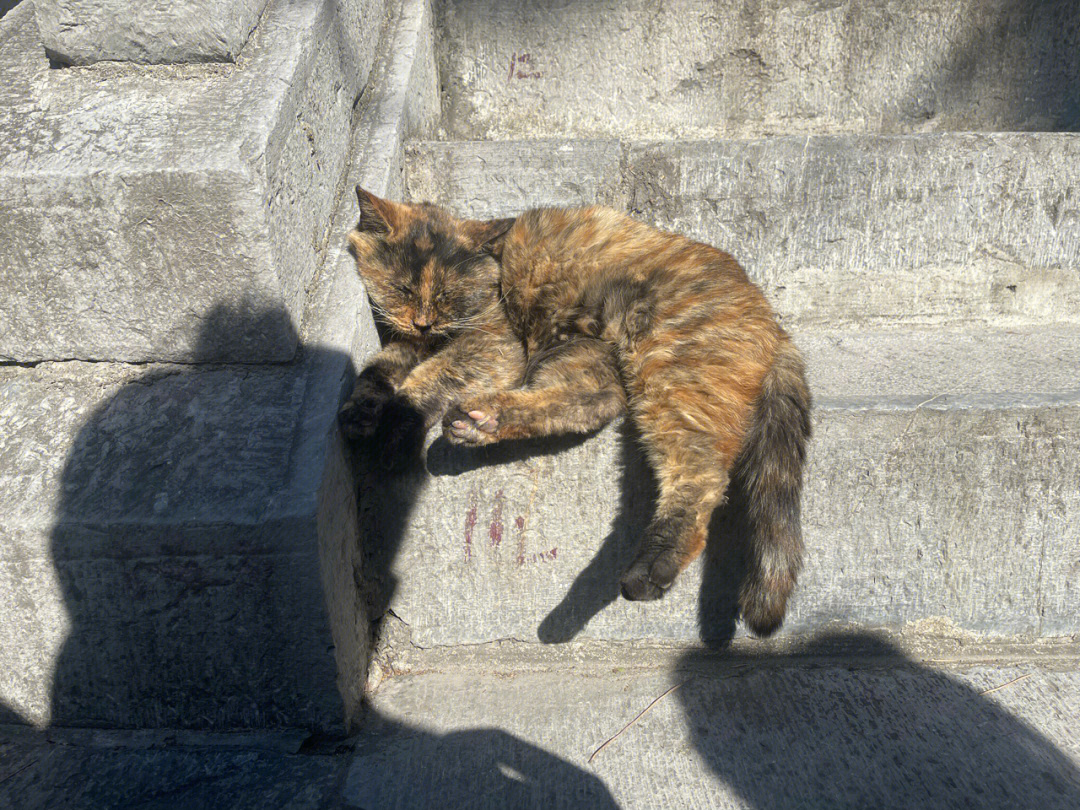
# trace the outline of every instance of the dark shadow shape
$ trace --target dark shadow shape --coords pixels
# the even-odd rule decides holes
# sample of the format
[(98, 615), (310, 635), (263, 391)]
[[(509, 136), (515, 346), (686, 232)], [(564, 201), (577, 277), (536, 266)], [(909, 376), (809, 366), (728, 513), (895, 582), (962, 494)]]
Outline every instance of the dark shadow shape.
[[(679, 667), (687, 673), (686, 683), (672, 695), (682, 704), (694, 748), (722, 782), (754, 810), (832, 810), (844, 808), (984, 808), (988, 810), (1065, 810), (1080, 807), (1080, 770), (1048, 740), (990, 699), (956, 678), (917, 664), (889, 643), (868, 633), (831, 635), (802, 645), (796, 654), (768, 661), (731, 650), (721, 656), (705, 651), (686, 654)], [(840, 651), (848, 658), (827, 662)]]
[(0, 20), (2, 20), (5, 15), (16, 7), (23, 0), (0, 0)]
[(541, 623), (538, 629), (538, 638), (545, 644), (564, 643), (573, 639), (593, 617), (620, 597), (620, 578), (634, 558), (643, 529), (648, 525), (654, 511), (657, 489), (655, 478), (642, 452), (637, 432), (629, 420), (623, 420), (618, 426), (620, 484), (620, 500), (619, 509), (608, 535), (602, 540), (597, 554), (576, 578), (563, 598)]
[(596, 431), (586, 434), (572, 434), (548, 437), (540, 439), (512, 440), (477, 448), (466, 448), (452, 444), (440, 435), (428, 447), (426, 461), (427, 470), (434, 476), (458, 475), (482, 467), (515, 463), (540, 455), (549, 455), (576, 447), (596, 435)]
[[(980, 11), (985, 17), (978, 26), (970, 25), (971, 37), (955, 46), (941, 64), (930, 65), (898, 101), (898, 112), (908, 121), (942, 119), (942, 130), (1041, 131), (1080, 132), (1080, 5), (1073, 0), (1014, 0), (999, 4), (986, 4)], [(998, 106), (999, 120), (971, 127), (970, 118), (979, 115), (978, 97)], [(1000, 72), (1001, 66), (1012, 67), (1014, 58), (1018, 64), (1013, 73)], [(997, 92), (988, 99), (991, 87)]]
[[(289, 600), (319, 599), (319, 583), (303, 584), (284, 570), (286, 555), (303, 552), (275, 539), (276, 523), (264, 518), (271, 500), (286, 491), (308, 371), (327, 351), (313, 348), (291, 365), (155, 367), (123, 383), (88, 415), (68, 452), (60, 483), (61, 494), (50, 549), (71, 627), (57, 659), (51, 699), (51, 725), (114, 728), (272, 728), (330, 719), (331, 706), (309, 703), (291, 660), (326, 654), (311, 647), (310, 631), (319, 621), (313, 608), (290, 606)], [(284, 311), (220, 306), (207, 316), (193, 352), (196, 358), (219, 351), (223, 324), (242, 336), (281, 334)], [(231, 536), (222, 547), (215, 538), (219, 522)], [(206, 653), (206, 635), (215, 636), (213, 658)], [(236, 643), (222, 643), (231, 633)]]
[(602, 781), (596, 776), (551, 753), (498, 729), (473, 729), (438, 735), (373, 713), (365, 722), (357, 747), (358, 755), (370, 754), (372, 767), (359, 776), (362, 786), (350, 785), (350, 796), (360, 795), (365, 807), (427, 808), (444, 807), (459, 810), (514, 810), (521, 808), (591, 810), (615, 810), (618, 806)]
[[(545, 643), (564, 643), (572, 640), (594, 616), (621, 596), (619, 579), (635, 557), (644, 531), (653, 515), (657, 493), (655, 478), (640, 447), (638, 434), (628, 419), (619, 426), (620, 458), (620, 505), (610, 533), (604, 538), (596, 555), (576, 578), (559, 604), (547, 615), (538, 628), (539, 639)], [(735, 479), (729, 489), (727, 503), (715, 512), (710, 523), (709, 538), (701, 560), (692, 564), (703, 567), (698, 616), (700, 638), (709, 648), (725, 647), (735, 635), (738, 614), (737, 593), (745, 572), (745, 544), (749, 536), (744, 495), (739, 481)], [(653, 609), (664, 610), (662, 598)], [(685, 583), (678, 580), (673, 587), (681, 587)]]

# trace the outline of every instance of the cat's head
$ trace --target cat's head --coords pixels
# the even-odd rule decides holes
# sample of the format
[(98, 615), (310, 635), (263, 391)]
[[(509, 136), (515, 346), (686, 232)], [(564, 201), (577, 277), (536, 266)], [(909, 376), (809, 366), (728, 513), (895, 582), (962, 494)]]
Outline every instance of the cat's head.
[(487, 221), (461, 220), (435, 205), (398, 203), (385, 200), (357, 187), (360, 215), (356, 228), (347, 237), (360, 274), (379, 319), (400, 334), (421, 339), (444, 337), (475, 324), (498, 303), (499, 266), (493, 254), (495, 242), (514, 224), (512, 219)]

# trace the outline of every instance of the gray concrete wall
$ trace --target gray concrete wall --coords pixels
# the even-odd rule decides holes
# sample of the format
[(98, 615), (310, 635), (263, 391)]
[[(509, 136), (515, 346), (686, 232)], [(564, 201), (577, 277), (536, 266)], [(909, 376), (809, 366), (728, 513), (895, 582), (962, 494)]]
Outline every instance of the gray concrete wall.
[(445, 88), (445, 137), (508, 139), (550, 137), (723, 138), (793, 134), (894, 133), (958, 130), (1075, 130), (1080, 124), (1080, 10), (1072, 0), (932, 0), (913, 4), (904, 0), (743, 0), (721, 4), (706, 0), (661, 4), (649, 0), (534, 3), (527, 0), (439, 0), (440, 62)]
[(63, 64), (84, 65), (104, 61), (116, 61), (144, 63), (235, 62), (266, 5), (266, 0), (61, 0), (35, 0), (36, 14), (46, 52), (53, 59)]

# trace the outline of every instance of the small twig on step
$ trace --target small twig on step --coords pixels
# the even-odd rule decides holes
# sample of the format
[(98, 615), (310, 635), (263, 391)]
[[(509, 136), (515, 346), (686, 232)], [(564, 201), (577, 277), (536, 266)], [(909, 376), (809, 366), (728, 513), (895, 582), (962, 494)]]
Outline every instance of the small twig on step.
[(662, 694), (656, 698), (621, 729), (614, 735), (608, 739), (595, 750), (588, 759), (587, 763), (591, 763), (598, 754), (611, 743), (625, 732), (650, 710), (662, 699), (685, 683), (686, 681), (673, 685)]
[(985, 695), (1002, 689), (1030, 677), (1032, 673), (1021, 675), (1007, 682), (985, 690), (980, 693), (980, 695)]

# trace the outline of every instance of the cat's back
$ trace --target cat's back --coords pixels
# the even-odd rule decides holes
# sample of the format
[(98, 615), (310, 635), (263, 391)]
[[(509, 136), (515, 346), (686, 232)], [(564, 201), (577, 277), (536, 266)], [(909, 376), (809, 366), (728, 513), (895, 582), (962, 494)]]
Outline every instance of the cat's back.
[(604, 206), (590, 206), (574, 208), (549, 207), (532, 209), (520, 215), (507, 236), (506, 250), (512, 255), (508, 258), (522, 260), (543, 257), (550, 259), (606, 253), (625, 245), (664, 236), (663, 232), (636, 220), (621, 211)]
[(665, 231), (635, 219), (623, 212), (603, 205), (577, 208), (537, 208), (521, 214), (507, 235), (502, 258), (503, 277), (511, 283), (528, 286), (577, 283), (586, 285), (593, 279), (627, 278), (635, 282), (651, 284), (686, 283), (696, 278), (706, 277), (723, 286), (752, 286), (743, 269), (731, 255), (714, 246), (699, 242), (681, 234)]

